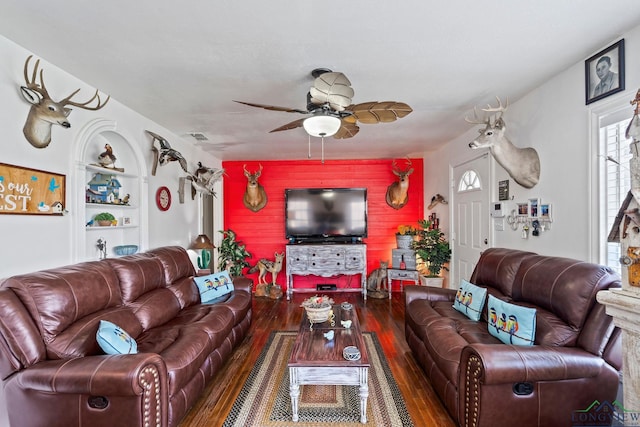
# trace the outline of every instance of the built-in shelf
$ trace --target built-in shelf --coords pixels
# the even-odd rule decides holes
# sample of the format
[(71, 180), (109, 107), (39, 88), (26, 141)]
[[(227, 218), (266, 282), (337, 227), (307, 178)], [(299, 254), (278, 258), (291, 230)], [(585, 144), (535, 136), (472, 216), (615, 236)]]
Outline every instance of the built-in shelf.
[(118, 225), (116, 226), (87, 226), (86, 229), (88, 231), (99, 231), (97, 230), (106, 231), (110, 231), (120, 229), (134, 228), (138, 228), (138, 226), (136, 225)]
[(139, 208), (135, 205), (115, 204), (116, 203), (111, 204), (107, 203), (86, 203), (86, 207), (91, 208), (115, 209), (136, 209)]
[[(138, 144), (117, 131), (115, 121), (104, 119), (97, 119), (88, 123), (79, 133), (76, 149), (76, 158), (74, 230), (76, 245), (74, 245), (76, 261), (97, 259), (104, 255), (97, 248), (98, 239), (105, 243), (108, 250), (106, 256), (111, 257), (117, 256), (111, 248), (121, 245), (137, 245), (140, 251), (144, 251), (148, 244), (148, 232), (146, 219), (148, 194), (147, 171), (143, 154)], [(116, 157), (115, 167), (121, 170), (99, 166), (97, 160), (107, 144), (111, 146)], [(119, 223), (114, 226), (86, 226), (101, 212), (111, 213)], [(96, 174), (104, 175), (96, 180)], [(127, 199), (127, 204), (119, 202)], [(105, 186), (100, 183), (104, 178)]]

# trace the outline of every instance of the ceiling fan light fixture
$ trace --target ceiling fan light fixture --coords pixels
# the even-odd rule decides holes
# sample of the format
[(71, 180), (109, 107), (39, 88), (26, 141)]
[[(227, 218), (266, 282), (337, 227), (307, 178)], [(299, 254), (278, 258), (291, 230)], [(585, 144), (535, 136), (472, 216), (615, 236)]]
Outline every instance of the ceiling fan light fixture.
[(338, 117), (323, 115), (315, 115), (304, 120), (303, 125), (304, 129), (310, 136), (317, 137), (329, 137), (335, 135), (341, 127), (341, 121)]

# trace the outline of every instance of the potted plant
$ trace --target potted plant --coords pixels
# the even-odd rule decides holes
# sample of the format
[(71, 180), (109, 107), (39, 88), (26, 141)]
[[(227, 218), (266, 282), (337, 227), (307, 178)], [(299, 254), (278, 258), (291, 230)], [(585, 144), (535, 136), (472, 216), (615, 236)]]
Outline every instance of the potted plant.
[(97, 214), (94, 218), (94, 221), (98, 223), (98, 225), (103, 226), (108, 226), (115, 225), (116, 219), (111, 213), (105, 212)]
[(420, 271), (427, 274), (424, 275), (429, 278), (439, 277), (442, 270), (449, 271), (445, 264), (449, 262), (451, 257), (451, 251), (449, 243), (440, 229), (433, 226), (431, 221), (427, 220), (418, 221), (420, 227), (417, 234), (418, 239), (412, 242), (411, 247), (423, 262), (425, 271)]
[(218, 261), (218, 267), (219, 271), (225, 270), (229, 270), (230, 275), (234, 277), (241, 276), (243, 268), (250, 266), (246, 259), (251, 257), (251, 254), (245, 248), (241, 241), (236, 240), (236, 234), (230, 229), (226, 230), (220, 230), (224, 237), (220, 245), (217, 249), (219, 254)]
[(397, 247), (400, 249), (411, 249), (411, 244), (415, 239), (418, 233), (418, 229), (411, 225), (399, 225), (397, 229), (396, 236)]

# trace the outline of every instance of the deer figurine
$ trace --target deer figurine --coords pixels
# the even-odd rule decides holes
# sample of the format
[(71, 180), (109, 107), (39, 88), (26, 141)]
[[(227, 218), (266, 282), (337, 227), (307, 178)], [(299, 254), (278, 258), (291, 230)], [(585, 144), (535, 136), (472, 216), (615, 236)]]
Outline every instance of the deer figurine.
[(243, 166), (244, 174), (248, 180), (246, 189), (243, 200), (245, 206), (250, 210), (254, 212), (257, 212), (266, 206), (267, 202), (267, 195), (262, 185), (258, 183), (258, 179), (261, 175), (261, 172), (263, 168), (261, 164), (259, 170), (252, 174), (246, 169), (246, 165)]
[(408, 157), (406, 167), (404, 170), (399, 168), (394, 159), (392, 166), (392, 172), (398, 177), (398, 181), (394, 182), (388, 186), (386, 194), (386, 201), (388, 205), (395, 209), (399, 209), (406, 205), (408, 201), (409, 175), (415, 170), (411, 167), (412, 163)]
[[(28, 70), (32, 54), (25, 61), (24, 72), (25, 86), (21, 86), (21, 92), (25, 100), (31, 104), (30, 110), (23, 129), (23, 133), (30, 144), (36, 148), (45, 148), (51, 143), (51, 129), (53, 124), (58, 124), (67, 129), (71, 126), (67, 118), (72, 110), (65, 107), (69, 105), (88, 110), (98, 110), (104, 107), (109, 100), (110, 96), (102, 103), (97, 90), (89, 100), (83, 103), (72, 102), (71, 98), (81, 90), (79, 88), (65, 98), (58, 102), (52, 100), (45, 86), (42, 69), (39, 70), (40, 59), (36, 61), (31, 77), (29, 79)], [(88, 106), (96, 100), (98, 105)], [(38, 75), (38, 69), (40, 83), (35, 82)]]
[(474, 121), (464, 117), (467, 122), (475, 124), (485, 124), (485, 128), (479, 130), (480, 135), (476, 139), (469, 143), (469, 147), (473, 149), (484, 148), (488, 147), (493, 157), (508, 173), (518, 184), (526, 188), (532, 188), (538, 183), (540, 174), (540, 160), (537, 151), (532, 147), (522, 148), (514, 146), (505, 136), (506, 125), (502, 117), (508, 106), (503, 106), (499, 98), (496, 97), (498, 103), (498, 107), (492, 108), (490, 105), (481, 111), (499, 114), (492, 124), (490, 115), (485, 121), (478, 121), (475, 107), (474, 110)]

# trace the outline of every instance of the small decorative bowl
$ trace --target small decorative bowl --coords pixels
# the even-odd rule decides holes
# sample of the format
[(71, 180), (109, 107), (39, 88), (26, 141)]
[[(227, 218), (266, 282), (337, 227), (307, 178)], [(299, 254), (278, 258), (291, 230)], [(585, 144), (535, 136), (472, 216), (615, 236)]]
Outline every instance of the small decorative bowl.
[(344, 310), (351, 310), (352, 308), (352, 304), (346, 301), (341, 303), (341, 308)]
[(114, 253), (119, 256), (131, 255), (136, 253), (138, 250), (138, 246), (136, 245), (122, 245), (118, 246), (114, 246), (113, 249)]
[(343, 349), (343, 357), (347, 360), (352, 361), (356, 361), (360, 359), (361, 358), (361, 354), (357, 347), (353, 346), (348, 346)]

